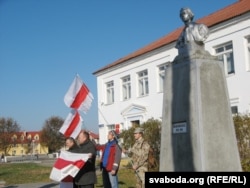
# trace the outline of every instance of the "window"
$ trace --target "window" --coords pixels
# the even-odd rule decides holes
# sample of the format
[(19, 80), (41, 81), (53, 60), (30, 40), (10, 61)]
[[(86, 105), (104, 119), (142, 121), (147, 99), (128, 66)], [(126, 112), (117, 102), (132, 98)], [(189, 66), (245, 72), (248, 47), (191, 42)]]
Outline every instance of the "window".
[(38, 141), (39, 140), (39, 136), (37, 135), (33, 138)]
[(149, 92), (148, 76), (148, 72), (146, 69), (145, 71), (139, 72), (138, 75), (138, 79), (139, 93), (139, 97), (147, 95)]
[(107, 104), (110, 104), (114, 102), (114, 83), (115, 82), (111, 81), (107, 83), (106, 84), (106, 90), (107, 88), (106, 92), (107, 96), (106, 100)]
[(108, 131), (115, 130), (115, 124), (109, 124), (111, 125), (107, 125)]
[(122, 100), (126, 100), (131, 98), (131, 87), (130, 76), (125, 76), (127, 77), (122, 78)]
[(165, 77), (165, 73), (167, 66), (167, 64), (165, 64), (158, 67), (159, 84), (159, 88), (158, 91), (161, 92), (163, 92), (164, 82)]
[(247, 70), (250, 71), (250, 36), (248, 36), (247, 39), (247, 59), (248, 57), (247, 62)]
[(17, 136), (15, 135), (11, 138), (12, 140), (12, 147), (17, 147)]
[(120, 132), (120, 124), (115, 124), (115, 131), (118, 135)]
[(215, 49), (216, 55), (218, 56), (219, 60), (223, 61), (225, 71), (226, 75), (227, 75), (235, 73), (234, 63), (233, 50), (233, 46), (231, 42), (220, 46)]
[(236, 106), (231, 106), (231, 110), (232, 114), (238, 114), (238, 107)]

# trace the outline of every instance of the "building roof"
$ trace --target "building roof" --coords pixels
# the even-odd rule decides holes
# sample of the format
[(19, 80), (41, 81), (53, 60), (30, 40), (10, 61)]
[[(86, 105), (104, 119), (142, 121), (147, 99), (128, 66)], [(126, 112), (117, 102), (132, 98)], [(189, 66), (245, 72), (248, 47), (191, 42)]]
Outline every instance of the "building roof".
[[(246, 13), (250, 11), (250, 0), (239, 0), (239, 1), (226, 7), (219, 10), (202, 18), (197, 20), (196, 22), (205, 24), (207, 27), (211, 27), (241, 15)], [(96, 74), (101, 72), (112, 67), (122, 63), (133, 58), (137, 57), (146, 53), (154, 50), (163, 46), (171, 43), (176, 41), (180, 35), (181, 32), (184, 26), (177, 29), (161, 38), (150, 44), (114, 62), (94, 72), (93, 74)]]
[(94, 139), (98, 139), (97, 140), (99, 139), (99, 134), (97, 134), (91, 131), (86, 130), (84, 130), (88, 132), (90, 136)]
[[(11, 133), (11, 137), (8, 139), (12, 139), (12, 138), (15, 134), (16, 138), (15, 143), (19, 144), (24, 143), (29, 143), (33, 142), (38, 143), (40, 142), (41, 131), (31, 131), (27, 132), (23, 131), (25, 132), (17, 132)], [(38, 134), (38, 140), (34, 138), (36, 137), (34, 136), (37, 136)], [(23, 139), (20, 138), (23, 136)]]

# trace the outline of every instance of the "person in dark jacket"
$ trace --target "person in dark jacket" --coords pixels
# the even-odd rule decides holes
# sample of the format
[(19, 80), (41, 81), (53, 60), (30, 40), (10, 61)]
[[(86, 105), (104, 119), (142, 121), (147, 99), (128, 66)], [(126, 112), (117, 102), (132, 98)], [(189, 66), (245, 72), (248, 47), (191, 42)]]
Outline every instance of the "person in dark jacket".
[(77, 140), (78, 138), (79, 149), (77, 153), (81, 153), (90, 154), (90, 158), (86, 161), (85, 165), (83, 166), (75, 177), (74, 180), (74, 188), (94, 188), (94, 184), (97, 183), (96, 171), (95, 168), (96, 152), (96, 148), (92, 141), (91, 141), (89, 137), (89, 133), (85, 131), (81, 131), (79, 134)]
[(103, 184), (104, 188), (118, 188), (118, 175), (117, 175), (121, 159), (122, 150), (118, 144), (118, 136), (114, 130), (110, 130), (108, 134), (108, 142), (104, 145), (97, 145), (97, 149), (100, 150), (104, 151), (103, 152), (100, 165), (101, 165)]
[(65, 142), (66, 148), (66, 150), (71, 152), (78, 151), (79, 148), (77, 144), (75, 139), (71, 137), (67, 137)]

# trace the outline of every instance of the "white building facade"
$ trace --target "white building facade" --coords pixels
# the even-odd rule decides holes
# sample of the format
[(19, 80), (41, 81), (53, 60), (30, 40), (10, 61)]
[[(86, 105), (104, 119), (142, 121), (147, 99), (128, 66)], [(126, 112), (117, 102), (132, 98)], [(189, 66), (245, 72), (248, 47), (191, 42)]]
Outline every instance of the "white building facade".
[[(98, 117), (99, 125), (99, 135), (101, 144), (107, 142), (107, 134), (109, 130), (114, 129), (120, 132), (125, 129), (128, 129), (135, 124), (141, 124), (152, 118), (162, 120), (163, 96), (163, 83), (165, 71), (168, 67), (167, 65), (174, 60), (178, 52), (174, 45), (182, 28), (180, 28), (165, 37), (105, 67), (93, 73), (97, 78)], [(250, 7), (249, 0), (242, 0), (238, 2), (197, 21), (204, 23), (209, 27), (210, 33), (208, 38), (205, 42), (205, 48), (211, 55), (218, 56), (224, 64), (231, 106), (233, 113), (250, 113), (250, 17)], [(230, 10), (234, 10), (234, 15), (229, 16)], [(238, 8), (243, 6), (245, 8)], [(220, 17), (218, 15), (225, 15)]]

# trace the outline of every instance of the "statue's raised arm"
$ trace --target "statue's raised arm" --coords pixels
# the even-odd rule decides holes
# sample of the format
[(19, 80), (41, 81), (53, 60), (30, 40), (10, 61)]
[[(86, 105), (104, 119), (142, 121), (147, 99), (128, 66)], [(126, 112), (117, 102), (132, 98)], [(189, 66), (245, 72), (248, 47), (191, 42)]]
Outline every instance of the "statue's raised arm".
[(184, 47), (187, 45), (192, 45), (193, 42), (194, 44), (203, 46), (204, 42), (207, 38), (209, 34), (209, 31), (206, 25), (193, 22), (194, 15), (190, 8), (182, 8), (180, 11), (180, 17), (184, 23), (185, 25), (185, 26), (181, 34), (178, 39), (176, 44), (176, 48), (179, 49)]

